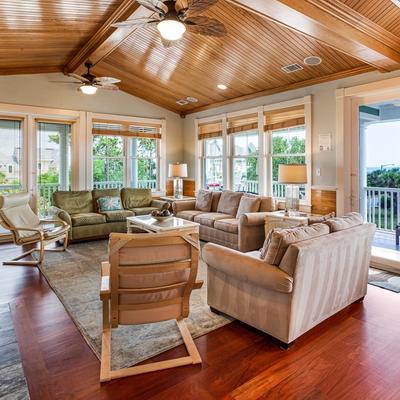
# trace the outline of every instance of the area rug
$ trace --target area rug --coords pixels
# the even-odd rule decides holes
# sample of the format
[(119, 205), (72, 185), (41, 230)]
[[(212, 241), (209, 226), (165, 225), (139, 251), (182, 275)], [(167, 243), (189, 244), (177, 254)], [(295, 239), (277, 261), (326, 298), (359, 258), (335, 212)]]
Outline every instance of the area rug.
[(26, 400), (30, 398), (21, 361), (18, 344), (15, 334), (10, 309), (8, 304), (1, 304), (0, 307), (0, 400)]
[(385, 271), (377, 269), (371, 267), (369, 270), (368, 283), (372, 285), (392, 291), (400, 294), (400, 275)]
[[(99, 298), (101, 261), (107, 261), (107, 240), (73, 244), (64, 252), (46, 252), (45, 259), (39, 268), (60, 300), (83, 336), (96, 355), (100, 359), (101, 349), (102, 315), (102, 305)], [(163, 321), (165, 322), (133, 326), (121, 326), (112, 330), (112, 370), (131, 366), (181, 344), (182, 340), (178, 329), (174, 321)], [(231, 322), (231, 319), (212, 313), (207, 305), (206, 294), (206, 265), (202, 260), (199, 264), (198, 279), (204, 280), (203, 288), (192, 292), (190, 307), (190, 314), (186, 322), (193, 337), (198, 337), (225, 325)]]

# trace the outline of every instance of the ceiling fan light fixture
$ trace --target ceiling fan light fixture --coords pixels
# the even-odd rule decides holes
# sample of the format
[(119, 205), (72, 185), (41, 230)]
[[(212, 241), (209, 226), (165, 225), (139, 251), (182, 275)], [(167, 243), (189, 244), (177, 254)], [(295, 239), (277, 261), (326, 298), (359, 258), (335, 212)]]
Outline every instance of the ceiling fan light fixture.
[(157, 24), (157, 28), (161, 35), (165, 40), (172, 41), (178, 40), (182, 37), (186, 30), (186, 28), (184, 24), (178, 20), (176, 19), (164, 19), (164, 20), (160, 22)]
[(84, 84), (79, 87), (79, 88), (82, 93), (88, 95), (94, 95), (97, 91), (97, 87), (93, 85), (88, 84)]

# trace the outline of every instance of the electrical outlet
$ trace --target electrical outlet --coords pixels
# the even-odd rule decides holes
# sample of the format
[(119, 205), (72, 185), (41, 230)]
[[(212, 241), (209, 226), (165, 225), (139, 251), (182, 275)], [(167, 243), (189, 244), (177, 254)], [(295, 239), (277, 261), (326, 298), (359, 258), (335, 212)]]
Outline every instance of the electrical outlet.
[(316, 170), (316, 176), (321, 176), (321, 170), (322, 169), (318, 168)]

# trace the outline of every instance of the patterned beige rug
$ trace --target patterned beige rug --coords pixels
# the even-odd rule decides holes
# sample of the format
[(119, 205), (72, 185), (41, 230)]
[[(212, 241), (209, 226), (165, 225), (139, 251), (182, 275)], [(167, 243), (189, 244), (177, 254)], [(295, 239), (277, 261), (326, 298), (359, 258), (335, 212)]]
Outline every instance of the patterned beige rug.
[[(107, 240), (74, 244), (70, 245), (66, 252), (46, 252), (45, 259), (40, 269), (85, 339), (96, 355), (100, 358), (101, 348), (102, 306), (99, 296), (101, 261), (107, 260)], [(182, 340), (175, 322), (170, 320), (166, 322), (133, 326), (122, 326), (112, 331), (112, 368), (116, 369), (131, 366), (181, 344)], [(191, 302), (191, 309), (187, 324), (193, 337), (198, 337), (225, 325), (231, 322), (231, 319), (212, 313), (207, 305), (206, 294), (206, 265), (200, 261), (198, 279), (204, 280), (203, 289), (192, 291)]]

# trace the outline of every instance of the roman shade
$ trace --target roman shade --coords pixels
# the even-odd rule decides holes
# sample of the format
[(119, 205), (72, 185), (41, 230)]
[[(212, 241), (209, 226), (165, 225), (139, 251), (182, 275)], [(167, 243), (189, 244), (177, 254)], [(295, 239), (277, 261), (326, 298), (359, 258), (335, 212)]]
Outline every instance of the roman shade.
[(305, 118), (304, 105), (287, 108), (269, 111), (266, 111), (264, 114), (265, 120), (264, 131), (268, 131), (281, 129), (292, 128), (290, 127), (300, 126), (305, 124)]
[(222, 120), (216, 120), (211, 122), (199, 123), (198, 126), (198, 139), (200, 140), (217, 137), (221, 137), (222, 135)]
[(157, 139), (161, 139), (161, 124), (154, 123), (138, 122), (127, 122), (100, 120), (92, 120), (92, 131), (93, 135), (105, 135), (109, 136), (111, 135), (131, 137), (148, 138)]
[(231, 134), (249, 131), (258, 129), (258, 113), (249, 114), (237, 117), (228, 118), (227, 122), (228, 126), (227, 133)]

